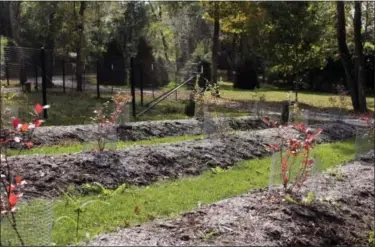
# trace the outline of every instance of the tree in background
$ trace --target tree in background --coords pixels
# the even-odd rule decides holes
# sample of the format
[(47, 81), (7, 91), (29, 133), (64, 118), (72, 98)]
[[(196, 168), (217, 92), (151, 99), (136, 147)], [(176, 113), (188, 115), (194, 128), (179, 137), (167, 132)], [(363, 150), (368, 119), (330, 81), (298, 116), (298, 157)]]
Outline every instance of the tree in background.
[[(130, 57), (136, 55), (140, 36), (144, 37), (150, 47), (156, 62), (168, 66), (169, 79), (176, 82), (189, 77), (196, 69), (195, 64), (199, 58), (212, 63), (212, 83), (218, 80), (218, 70), (226, 70), (229, 79), (235, 79), (231, 71), (237, 71), (237, 79), (233, 81), (236, 87), (251, 89), (260, 86), (257, 75), (262, 75), (262, 81), (291, 88), (297, 80), (306, 89), (331, 91), (335, 84), (341, 84), (343, 66), (340, 61), (344, 56), (342, 41), (338, 42), (336, 22), (338, 21), (336, 3), (330, 2), (220, 2), (84, 2), (34, 2), (0, 3), (1, 31), (14, 46), (24, 46), (38, 49), (42, 46), (52, 50), (56, 63), (46, 63), (56, 70), (47, 68), (48, 78), (57, 71), (62, 59), (71, 53), (77, 53), (77, 68), (82, 71), (76, 74), (80, 86), (84, 65), (89, 65), (90, 61), (100, 59), (108, 50), (114, 40), (119, 47), (116, 52), (122, 53), (128, 67)], [(373, 87), (373, 70), (374, 42), (372, 36), (374, 28), (374, 2), (346, 3), (343, 8), (345, 33), (348, 62), (352, 64), (348, 70), (344, 70), (346, 78), (349, 70), (356, 90), (366, 92), (369, 87)], [(360, 102), (354, 99), (355, 108), (358, 109)], [(352, 17), (353, 21), (344, 20)], [(357, 81), (365, 81), (357, 85)], [(349, 90), (354, 91), (352, 85)]]
[(362, 36), (361, 32), (362, 26), (362, 17), (361, 2), (355, 2), (354, 5), (355, 5), (354, 24), (354, 32), (355, 54), (356, 65), (355, 72), (355, 77), (357, 81), (358, 97), (358, 111), (363, 113), (367, 111), (367, 107), (364, 87), (365, 83), (365, 69), (363, 51)]
[(367, 112), (366, 101), (363, 85), (364, 85), (364, 75), (363, 52), (361, 33), (361, 7), (360, 2), (355, 2), (355, 10), (353, 22), (354, 30), (355, 56), (355, 66), (353, 65), (346, 38), (346, 28), (345, 7), (344, 2), (338, 1), (336, 2), (337, 16), (337, 38), (340, 56), (345, 71), (347, 87), (349, 88), (353, 107), (356, 112)]
[(77, 91), (81, 92), (83, 89), (83, 77), (84, 69), (83, 52), (83, 48), (85, 40), (84, 33), (85, 24), (84, 20), (84, 16), (86, 8), (86, 2), (82, 1), (80, 3), (79, 11), (79, 15), (77, 15), (76, 10), (76, 4), (77, 3), (73, 2), (74, 14), (74, 18), (76, 29), (77, 34), (76, 47), (76, 73), (77, 87)]

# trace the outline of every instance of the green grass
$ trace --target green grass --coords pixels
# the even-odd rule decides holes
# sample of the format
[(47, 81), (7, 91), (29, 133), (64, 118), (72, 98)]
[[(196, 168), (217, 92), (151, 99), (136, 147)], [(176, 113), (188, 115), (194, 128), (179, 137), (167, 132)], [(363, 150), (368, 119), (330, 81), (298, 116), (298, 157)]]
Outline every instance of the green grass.
[[(198, 202), (205, 204), (212, 203), (227, 198), (239, 195), (247, 192), (252, 189), (268, 186), (271, 158), (265, 158), (263, 159), (240, 162), (232, 169), (215, 174), (211, 172), (206, 172), (199, 176), (195, 177), (188, 177), (178, 180), (161, 182), (145, 187), (131, 187), (121, 194), (106, 198), (99, 198), (96, 196), (86, 196), (77, 198), (79, 204), (89, 200), (97, 200), (108, 203), (109, 205), (98, 203), (90, 204), (81, 215), (79, 236), (82, 241), (87, 232), (92, 236), (105, 232), (115, 231), (117, 227), (123, 227), (148, 221), (158, 217), (173, 217), (184, 211), (188, 211), (196, 207)], [(339, 143), (323, 144), (316, 147), (316, 151), (322, 158), (322, 170), (346, 162), (354, 157), (354, 140)], [(62, 220), (54, 225), (53, 236), (53, 242), (59, 245), (66, 245), (75, 242), (75, 226), (70, 220)], [(68, 216), (75, 219), (74, 206), (63, 198), (55, 202), (54, 213), (54, 218), (56, 219), (62, 216)], [(135, 214), (134, 210), (137, 204), (140, 206), (140, 214)]]
[[(71, 125), (88, 123), (93, 114), (96, 106), (110, 99), (109, 95), (104, 95), (102, 99), (97, 99), (94, 94), (78, 93), (77, 92), (61, 93), (48, 92), (47, 101), (50, 106), (48, 110), (48, 118), (45, 125)], [(19, 108), (18, 116), (28, 121), (30, 117), (29, 113), (34, 105), (42, 102), (42, 93), (33, 92), (28, 94), (15, 94), (12, 99), (6, 101), (5, 106), (18, 106)]]
[[(53, 202), (40, 199), (36, 199), (27, 204), (21, 201), (19, 205), (19, 209), (15, 215), (16, 222), (18, 226), (17, 228), (26, 246), (47, 246), (49, 243), (49, 225), (53, 211)], [(0, 225), (1, 234), (0, 239), (2, 242), (3, 246), (21, 246), (21, 244), (10, 224), (7, 218), (3, 218), (3, 220)]]
[[(222, 97), (227, 99), (236, 100), (242, 101), (251, 100), (253, 93), (258, 92), (264, 94), (266, 102), (279, 102), (287, 100), (287, 96), (288, 90), (283, 90), (270, 87), (261, 88), (257, 90), (245, 90), (233, 89), (231, 83), (225, 82), (221, 82), (220, 84)], [(329, 100), (329, 97), (334, 96), (338, 96), (334, 94), (313, 92), (304, 92), (298, 92), (299, 101), (306, 104), (317, 107), (324, 107), (322, 108), (333, 107)], [(374, 97), (366, 97), (368, 108), (374, 110)], [(350, 101), (350, 97), (347, 97), (347, 101), (349, 102), (347, 109), (351, 110), (352, 108)], [(294, 99), (294, 93), (291, 98)]]
[[(85, 75), (85, 80), (90, 84), (96, 86), (97, 84), (97, 79), (96, 74), (87, 74), (89, 75)], [(117, 86), (113, 86), (114, 88), (125, 89), (130, 89), (130, 85), (126, 85), (120, 86), (122, 85), (115, 85)], [(108, 89), (112, 88), (112, 86), (110, 85), (100, 85), (100, 86), (106, 88), (110, 88)]]
[[(90, 117), (94, 116), (93, 111), (103, 103), (110, 100), (110, 95), (102, 95), (102, 99), (97, 99), (95, 94), (71, 92), (64, 94), (65, 93), (48, 92), (47, 101), (51, 107), (48, 110), (48, 118), (44, 126), (85, 124), (90, 123)], [(179, 119), (187, 119), (191, 118), (185, 115), (185, 108), (186, 100), (176, 100), (172, 95), (170, 98), (162, 102), (146, 113), (146, 114), (131, 120), (132, 121), (168, 120)], [(4, 101), (6, 106), (15, 106), (19, 107), (18, 115), (21, 119), (30, 120), (30, 116), (29, 113), (34, 105), (42, 102), (42, 98), (41, 93), (34, 92), (29, 94), (14, 94), (12, 98)], [(246, 111), (231, 110), (223, 106), (219, 106), (215, 109), (227, 116), (238, 116), (247, 115)], [(140, 106), (140, 99), (137, 95), (137, 113), (146, 108)], [(148, 95), (143, 98), (145, 103), (152, 101), (152, 96)]]
[[(30, 155), (37, 154), (41, 155), (56, 154), (70, 153), (83, 152), (83, 145), (79, 143), (73, 143), (71, 144), (62, 145), (46, 146), (40, 147), (22, 151), (21, 155)], [(203, 135), (186, 135), (184, 136), (169, 137), (159, 138), (154, 138), (149, 140), (131, 141), (121, 141), (116, 143), (116, 148), (121, 149), (137, 145), (150, 145), (166, 143), (172, 143), (191, 140), (203, 138)], [(13, 156), (18, 154), (18, 151), (14, 150), (9, 150), (9, 156)]]
[[(48, 92), (47, 101), (52, 107), (48, 110), (48, 119), (45, 125), (72, 125), (89, 123), (95, 109), (98, 106), (110, 99), (110, 95), (102, 95), (102, 99), (97, 99), (95, 93), (84, 93), (72, 92), (66, 93)], [(179, 119), (188, 119), (189, 117), (185, 115), (185, 110), (186, 100), (177, 100), (172, 96), (141, 116), (131, 120), (132, 121), (164, 120)], [(4, 105), (15, 106), (20, 107), (19, 117), (28, 116), (28, 112), (33, 105), (42, 102), (42, 97), (41, 93), (34, 92), (29, 94), (21, 94), (15, 95), (12, 99), (4, 101)], [(313, 106), (321, 108), (333, 107), (328, 99), (334, 94), (328, 94), (308, 92), (299, 92), (299, 98), (300, 102)], [(252, 100), (252, 96), (255, 91), (247, 90), (239, 90), (233, 89), (230, 83), (221, 82), (221, 93), (223, 98), (240, 101), (248, 101)], [(280, 102), (286, 100), (287, 90), (279, 90), (268, 86), (257, 91), (264, 95), (267, 102)], [(235, 109), (229, 109), (225, 105), (216, 107), (216, 111), (228, 116), (239, 116), (248, 115), (247, 110)], [(137, 93), (137, 105), (136, 110), (138, 114), (145, 107), (140, 107), (140, 99), (138, 91)], [(374, 98), (367, 98), (368, 108), (374, 109)], [(144, 103), (152, 101), (152, 95), (144, 95)], [(349, 105), (346, 109), (351, 110), (350, 100), (348, 99)]]
[(1, 79), (1, 86), (4, 86), (6, 88), (16, 88), (21, 87), (20, 82), (19, 80), (11, 79), (9, 79), (9, 86), (8, 83), (7, 79), (3, 79), (2, 81)]
[[(65, 93), (48, 92), (47, 101), (50, 106), (48, 110), (48, 118), (45, 124), (46, 126), (59, 125), (68, 125), (85, 124), (90, 123), (90, 117), (93, 117), (93, 112), (96, 108), (101, 106), (106, 101), (110, 100), (110, 95), (102, 95), (102, 99), (97, 99), (95, 94), (73, 92)], [(145, 115), (136, 120), (158, 120), (182, 118), (189, 118), (184, 113), (184, 105), (181, 101), (177, 102), (173, 100), (166, 100)], [(41, 93), (34, 92), (29, 94), (14, 94), (12, 98), (4, 101), (6, 106), (15, 106), (19, 107), (18, 116), (27, 120), (30, 118), (29, 114), (34, 104), (42, 102), (42, 98)], [(138, 113), (141, 109), (138, 96), (137, 101), (137, 111)], [(149, 102), (152, 97), (149, 96), (145, 97), (145, 102)]]
[[(163, 102), (159, 105), (157, 105), (143, 116), (137, 117), (137, 121), (160, 120), (186, 119), (191, 118), (185, 115), (185, 106), (188, 102), (186, 100), (182, 100), (176, 101), (172, 99)], [(227, 107), (223, 105), (218, 105), (214, 107), (212, 105), (208, 111), (214, 111), (218, 113), (218, 116), (234, 117), (243, 116), (247, 116), (249, 115), (248, 111), (239, 109), (239, 110), (225, 108)]]

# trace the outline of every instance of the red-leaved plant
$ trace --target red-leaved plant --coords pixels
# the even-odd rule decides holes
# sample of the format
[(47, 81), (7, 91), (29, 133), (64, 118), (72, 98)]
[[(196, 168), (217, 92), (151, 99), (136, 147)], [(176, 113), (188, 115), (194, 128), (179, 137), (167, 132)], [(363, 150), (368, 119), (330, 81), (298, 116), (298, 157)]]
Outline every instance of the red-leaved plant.
[[(300, 189), (304, 183), (311, 174), (311, 172), (316, 164), (314, 159), (311, 156), (312, 150), (315, 146), (317, 139), (323, 130), (320, 128), (314, 130), (301, 123), (297, 123), (291, 126), (299, 132), (298, 136), (294, 138), (286, 138), (285, 135), (290, 127), (280, 125), (278, 122), (272, 121), (266, 116), (263, 121), (271, 127), (278, 127), (279, 133), (280, 143), (271, 144), (266, 146), (267, 149), (274, 152), (279, 152), (281, 165), (280, 174), (285, 193), (292, 193), (294, 188)], [(292, 169), (297, 169), (297, 172), (292, 172)], [(297, 159), (302, 155), (302, 160)]]
[(365, 123), (365, 124), (369, 131), (374, 131), (374, 126), (375, 128), (374, 124), (375, 124), (374, 122), (373, 113), (369, 112), (366, 114), (361, 114), (360, 116), (360, 120)]
[(108, 140), (108, 136), (113, 135), (111, 132), (115, 132), (116, 122), (123, 110), (126, 104), (130, 101), (130, 98), (127, 94), (119, 93), (112, 97), (113, 104), (114, 102), (115, 107), (114, 111), (108, 115), (105, 114), (108, 109), (109, 101), (104, 103), (102, 107), (99, 108), (94, 111), (95, 116), (91, 118), (92, 122), (98, 125), (98, 132), (96, 136), (97, 147), (91, 151), (104, 151)]
[(23, 122), (18, 118), (13, 118), (12, 123), (13, 129), (0, 129), (0, 153), (1, 157), (0, 168), (0, 179), (1, 183), (0, 188), (0, 204), (1, 220), (6, 217), (19, 238), (21, 244), (25, 245), (18, 231), (17, 226), (16, 219), (14, 215), (17, 209), (17, 204), (19, 200), (23, 195), (23, 190), (26, 183), (21, 177), (13, 174), (11, 165), (8, 161), (8, 151), (10, 148), (15, 146), (19, 148), (19, 155), (24, 148), (30, 149), (33, 145), (32, 140), (32, 136), (34, 129), (41, 126), (44, 121), (42, 120), (40, 116), (44, 109), (50, 106), (42, 106), (39, 104), (35, 104), (32, 114), (35, 118), (30, 122)]
[(367, 130), (366, 136), (367, 136), (369, 141), (372, 141), (374, 145), (373, 146), (375, 149), (375, 124), (373, 116), (373, 113), (369, 112), (366, 114), (361, 114), (360, 117), (360, 121), (364, 122)]

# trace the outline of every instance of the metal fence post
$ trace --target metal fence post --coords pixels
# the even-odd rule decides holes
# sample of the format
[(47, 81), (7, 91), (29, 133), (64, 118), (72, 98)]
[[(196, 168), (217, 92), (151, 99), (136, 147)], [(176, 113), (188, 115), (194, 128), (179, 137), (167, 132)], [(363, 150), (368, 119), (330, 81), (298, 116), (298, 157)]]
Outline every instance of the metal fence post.
[(71, 73), (72, 73), (71, 77), (72, 75), (71, 80), (72, 84), (71, 88), (72, 92), (74, 90), (74, 86), (73, 83), (74, 85), (74, 80), (75, 70), (73, 64), (71, 64)]
[(63, 93), (67, 92), (65, 90), (65, 61), (63, 58), (62, 63), (62, 73), (63, 87)]
[[(6, 76), (7, 82), (8, 87), (10, 84), (10, 77), (9, 68), (9, 64), (7, 63), (5, 63)], [(5, 58), (4, 59), (5, 61)]]
[(130, 67), (131, 73), (130, 82), (131, 86), (132, 104), (132, 110), (133, 118), (137, 117), (136, 116), (136, 108), (135, 91), (135, 81), (134, 74), (135, 76), (134, 69), (134, 59), (132, 56), (130, 59), (130, 63), (131, 69)]
[(295, 81), (295, 101), (297, 104), (298, 100), (298, 92), (299, 88), (298, 81)]
[[(42, 86), (43, 104), (44, 106), (47, 105), (47, 100), (46, 87), (46, 83), (45, 66), (45, 50), (43, 46), (41, 49), (41, 61), (42, 79)], [(44, 109), (43, 114), (44, 119), (46, 119), (48, 118), (47, 109)]]
[[(2, 37), (0, 34), (0, 135), (2, 132), (2, 115), (3, 111), (2, 106), (2, 87), (1, 83), (2, 85), (1, 72), (2, 68), (1, 64), (2, 50)], [(5, 59), (5, 54), (4, 56), (4, 61)], [(1, 159), (0, 162), (1, 164)]]
[(97, 60), (97, 64), (96, 79), (97, 83), (96, 84), (97, 94), (97, 98), (100, 98), (100, 62), (101, 61)]
[(22, 90), (24, 90), (25, 79), (24, 62), (23, 58), (21, 58), (20, 63), (20, 68), (19, 72), (20, 83)]
[(35, 63), (35, 86), (34, 84), (35, 91), (38, 91), (38, 66), (36, 62)]
[(139, 66), (141, 67), (139, 67), (140, 69), (140, 91), (141, 97), (141, 101), (140, 103), (142, 107), (143, 105), (143, 65), (142, 60)]
[[(153, 99), (155, 99), (155, 80), (152, 80), (152, 91)], [(151, 67), (152, 72), (154, 69), (154, 65), (152, 62)]]

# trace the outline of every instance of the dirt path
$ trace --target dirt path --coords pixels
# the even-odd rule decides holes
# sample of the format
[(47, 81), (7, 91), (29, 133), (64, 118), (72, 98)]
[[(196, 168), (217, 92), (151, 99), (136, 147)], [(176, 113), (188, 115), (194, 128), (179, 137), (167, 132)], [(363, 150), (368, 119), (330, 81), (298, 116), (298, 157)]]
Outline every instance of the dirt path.
[[(88, 152), (50, 156), (42, 155), (34, 155), (14, 157), (10, 157), (9, 161), (15, 172), (25, 179), (28, 183), (28, 189), (32, 191), (42, 191), (53, 196), (60, 194), (58, 188), (64, 189), (69, 185), (81, 185), (85, 183), (99, 182), (107, 187), (113, 188), (125, 183), (139, 185), (147, 185), (159, 180), (181, 177), (187, 175), (197, 175), (213, 167), (219, 166), (224, 167), (233, 166), (236, 162), (269, 155), (262, 144), (270, 144), (276, 141), (278, 134), (278, 128), (260, 130), (239, 132), (221, 138), (216, 137), (200, 140), (187, 141), (178, 143), (147, 146), (140, 146), (109, 152)], [(342, 124), (326, 124), (322, 126), (324, 130), (320, 139), (325, 142), (341, 140), (354, 136), (355, 131), (354, 127)], [(290, 136), (297, 134), (297, 130), (291, 129)]]
[(302, 190), (303, 194), (312, 190), (317, 180), (322, 185), (320, 195), (323, 201), (317, 200), (307, 206), (299, 205), (282, 200), (282, 196), (269, 193), (265, 190), (256, 190), (242, 196), (228, 199), (211, 205), (204, 206), (192, 212), (186, 213), (177, 219), (165, 220), (158, 220), (141, 226), (123, 229), (115, 233), (98, 235), (88, 246), (203, 246), (325, 246), (368, 246), (369, 231), (374, 231), (374, 165), (375, 159), (372, 151), (364, 159), (348, 163), (340, 168), (345, 179), (340, 180), (329, 174), (320, 174), (310, 179), (307, 183), (308, 187)]

